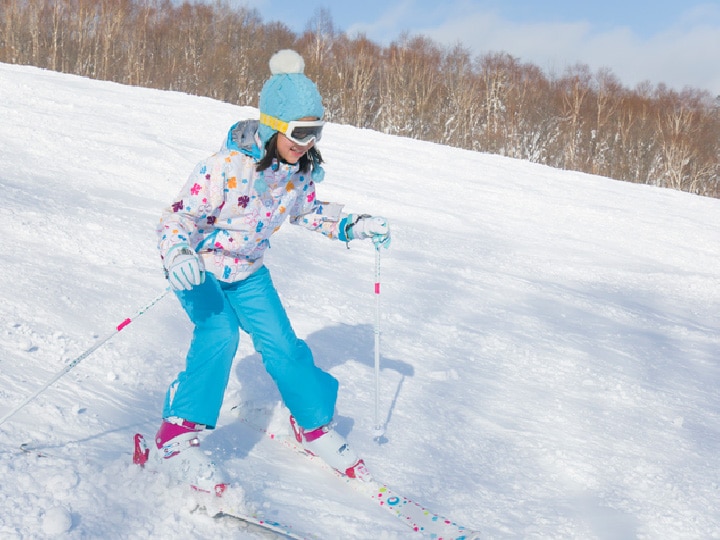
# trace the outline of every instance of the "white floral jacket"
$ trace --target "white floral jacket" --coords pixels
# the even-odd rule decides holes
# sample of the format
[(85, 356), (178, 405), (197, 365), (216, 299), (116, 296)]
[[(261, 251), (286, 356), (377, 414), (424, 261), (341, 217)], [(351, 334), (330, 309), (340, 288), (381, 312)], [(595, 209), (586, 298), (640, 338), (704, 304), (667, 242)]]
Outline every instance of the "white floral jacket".
[(199, 254), (205, 270), (211, 272), (221, 281), (232, 282), (244, 279), (262, 266), (264, 253), (269, 246), (269, 239), (286, 220), (335, 239), (342, 235), (341, 221), (346, 217), (340, 204), (323, 202), (316, 200), (315, 183), (310, 174), (299, 173), (297, 165), (275, 162), (272, 167), (260, 172), (254, 170), (260, 155), (256, 120), (237, 122), (230, 130), (227, 141), (220, 151), (199, 163), (191, 174), (175, 201), (163, 211), (157, 230), (159, 239), (158, 246), (163, 262), (175, 245), (187, 244)]

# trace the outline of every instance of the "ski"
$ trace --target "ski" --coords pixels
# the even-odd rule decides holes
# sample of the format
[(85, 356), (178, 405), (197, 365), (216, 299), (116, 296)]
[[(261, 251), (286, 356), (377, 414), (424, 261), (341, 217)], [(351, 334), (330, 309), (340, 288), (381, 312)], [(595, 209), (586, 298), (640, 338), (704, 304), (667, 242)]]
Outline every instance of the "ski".
[(264, 520), (245, 514), (221, 512), (212, 516), (215, 519), (230, 519), (238, 521), (246, 525), (251, 528), (257, 528), (262, 529), (262, 532), (271, 532), (275, 538), (286, 539), (310, 540), (311, 537), (300, 536), (290, 531), (288, 527), (277, 522)]
[[(343, 481), (356, 491), (367, 496), (413, 530), (433, 540), (476, 540), (481, 538), (479, 531), (469, 529), (428, 509), (415, 501), (400, 494), (383, 483), (372, 479), (364, 481), (350, 478), (333, 469), (320, 459), (304, 450), (290, 433), (284, 434), (265, 427), (268, 423), (249, 418), (247, 414), (243, 415), (243, 408), (236, 407), (241, 422), (272, 440), (278, 442), (289, 449), (311, 460)], [(262, 409), (252, 409), (253, 413), (267, 415), (269, 411)]]
[[(303, 536), (295, 532), (290, 526), (271, 520), (266, 519), (257, 514), (245, 512), (234, 508), (227, 508), (233, 505), (225, 503), (228, 499), (226, 492), (228, 488), (222, 483), (222, 489), (216, 489), (215, 493), (200, 491), (193, 486), (188, 486), (196, 496), (199, 506), (211, 517), (215, 519), (227, 518), (241, 522), (249, 527), (257, 528), (259, 532), (273, 533), (275, 538), (298, 540), (315, 540), (310, 536)], [(133, 463), (143, 468), (149, 459), (149, 449), (143, 435), (137, 432), (134, 437), (134, 444)]]
[(287, 526), (277, 522), (262, 519), (254, 515), (234, 512), (222, 511), (212, 516), (215, 519), (223, 519), (223, 518), (235, 520), (243, 523), (250, 527), (258, 528), (265, 532), (272, 532), (276, 538), (298, 540), (312, 540), (312, 537), (301, 536), (295, 533)]

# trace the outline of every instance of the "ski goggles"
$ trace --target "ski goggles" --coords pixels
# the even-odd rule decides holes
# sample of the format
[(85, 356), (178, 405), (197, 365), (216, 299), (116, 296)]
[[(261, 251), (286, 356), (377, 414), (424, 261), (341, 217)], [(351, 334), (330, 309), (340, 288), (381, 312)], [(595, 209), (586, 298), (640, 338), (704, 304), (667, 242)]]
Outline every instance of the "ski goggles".
[(277, 118), (261, 113), (260, 116), (260, 123), (268, 126), (275, 130), (284, 134), (288, 139), (297, 144), (304, 146), (309, 144), (314, 141), (318, 142), (321, 138), (324, 121), (319, 120), (315, 121), (296, 121), (286, 122)]

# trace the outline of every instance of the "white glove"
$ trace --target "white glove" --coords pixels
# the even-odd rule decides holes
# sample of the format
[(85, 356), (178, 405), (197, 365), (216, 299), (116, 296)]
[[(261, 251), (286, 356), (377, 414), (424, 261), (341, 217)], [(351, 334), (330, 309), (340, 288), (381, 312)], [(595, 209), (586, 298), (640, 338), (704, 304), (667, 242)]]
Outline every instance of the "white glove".
[(371, 238), (376, 247), (383, 247), (388, 248), (390, 244), (390, 230), (388, 222), (385, 218), (377, 216), (351, 214), (347, 217), (346, 234), (347, 240)]
[(169, 261), (167, 265), (166, 276), (171, 286), (175, 291), (188, 290), (204, 282), (205, 276), (198, 256), (194, 250), (190, 249), (186, 243), (172, 247), (167, 256)]

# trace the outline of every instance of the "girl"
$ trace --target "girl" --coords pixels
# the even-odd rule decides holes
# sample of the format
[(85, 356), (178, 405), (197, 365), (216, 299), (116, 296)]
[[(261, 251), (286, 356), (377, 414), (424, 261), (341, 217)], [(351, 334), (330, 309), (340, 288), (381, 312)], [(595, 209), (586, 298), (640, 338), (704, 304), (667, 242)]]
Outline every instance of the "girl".
[(163, 411), (163, 420), (155, 439), (156, 459), (171, 475), (202, 490), (221, 493), (225, 485), (220, 471), (199, 448), (198, 432), (215, 427), (238, 343), (240, 329), (248, 333), (291, 414), (291, 424), (299, 443), (345, 475), (362, 478), (369, 476), (362, 462), (340, 434), (331, 428), (339, 384), (333, 376), (316, 366), (308, 345), (296, 336), (262, 258), (272, 235), (286, 220), (339, 241), (372, 238), (377, 248), (390, 245), (389, 226), (385, 218), (342, 213), (342, 205), (318, 201), (314, 185), (323, 179), (322, 158), (315, 145), (322, 136), (324, 107), (316, 85), (304, 75), (304, 61), (295, 51), (282, 50), (270, 59), (271, 76), (264, 85), (259, 99), (260, 121), (242, 121), (232, 126), (221, 150), (198, 164), (175, 201), (163, 213), (158, 227), (159, 249), (168, 281), (195, 327), (184, 370), (168, 388)]

